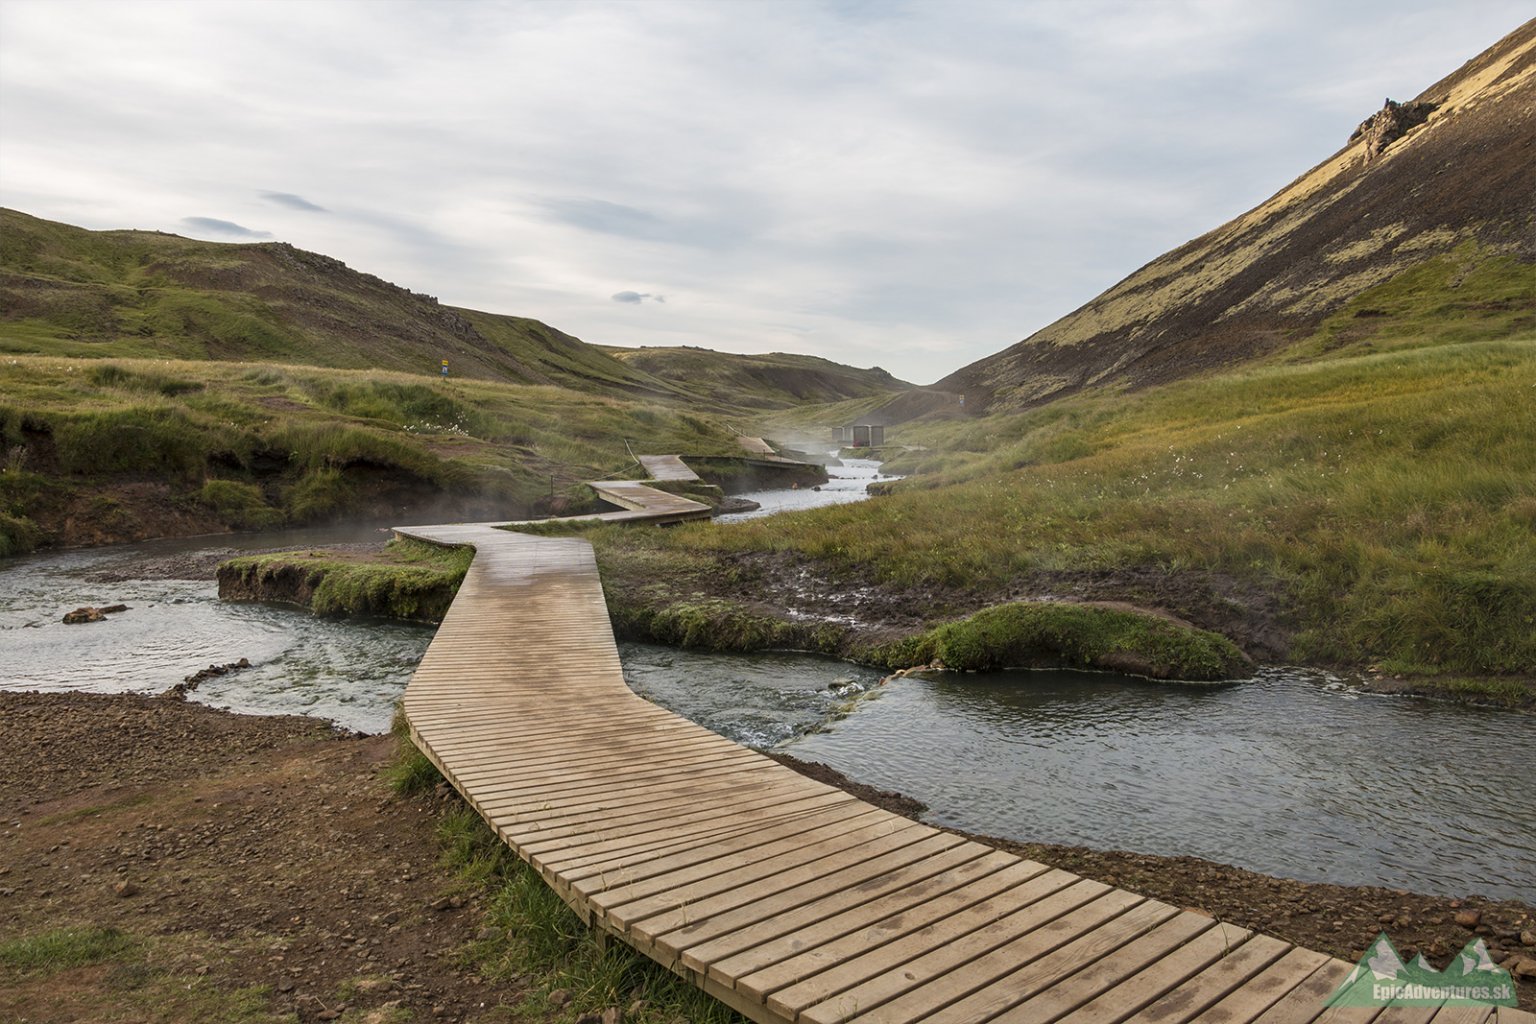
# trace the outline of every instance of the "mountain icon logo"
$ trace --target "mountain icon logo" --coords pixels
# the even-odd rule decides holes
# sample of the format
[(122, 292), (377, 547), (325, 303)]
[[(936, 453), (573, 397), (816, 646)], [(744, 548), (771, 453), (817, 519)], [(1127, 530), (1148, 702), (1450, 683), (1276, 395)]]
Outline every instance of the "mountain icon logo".
[(1494, 964), (1481, 937), (1471, 942), (1441, 971), (1436, 971), (1420, 954), (1406, 964), (1386, 934), (1381, 933), (1328, 1001), (1327, 1006), (1352, 1007), (1468, 1005), (1517, 1006), (1513, 981), (1508, 971)]

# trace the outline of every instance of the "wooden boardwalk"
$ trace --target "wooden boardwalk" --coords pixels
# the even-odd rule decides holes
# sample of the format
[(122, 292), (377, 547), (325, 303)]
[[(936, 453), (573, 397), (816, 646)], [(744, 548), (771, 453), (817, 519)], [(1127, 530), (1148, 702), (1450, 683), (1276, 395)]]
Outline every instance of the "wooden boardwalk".
[(701, 480), (696, 473), (685, 464), (679, 455), (640, 455), (638, 460), (653, 480), (667, 482), (692, 482)]
[[(437, 543), (473, 545), (477, 556), (403, 698), (413, 740), (485, 819), (591, 926), (613, 934), (754, 1020), (813, 1024), (982, 1021), (1089, 1024), (1536, 1024), (1533, 1014), (1481, 1008), (1324, 1009), (1324, 1001), (1352, 967), (1342, 961), (981, 845), (890, 813), (807, 778), (640, 698), (624, 682), (591, 547), (581, 539), (537, 537), (473, 524), (401, 528), (398, 533)], [(606, 515), (648, 518), (645, 508)]]

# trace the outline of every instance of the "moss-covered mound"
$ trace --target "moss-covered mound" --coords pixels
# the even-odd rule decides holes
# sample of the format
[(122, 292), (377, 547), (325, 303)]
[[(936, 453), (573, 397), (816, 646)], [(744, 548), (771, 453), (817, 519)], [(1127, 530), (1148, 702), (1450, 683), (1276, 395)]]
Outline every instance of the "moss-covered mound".
[(896, 665), (939, 664), (948, 669), (985, 671), (1019, 667), (1077, 667), (1120, 671), (1154, 678), (1211, 681), (1248, 676), (1253, 666), (1243, 652), (1223, 636), (1144, 612), (1084, 604), (1040, 602), (998, 605), (892, 646), (882, 659)]
[(385, 617), (435, 623), (443, 618), (474, 555), (470, 548), (444, 548), (412, 540), (396, 539), (384, 551), (360, 558), (333, 551), (300, 551), (236, 558), (220, 564), (218, 575), (220, 599), (235, 601), (271, 601), (308, 607), (317, 615)]

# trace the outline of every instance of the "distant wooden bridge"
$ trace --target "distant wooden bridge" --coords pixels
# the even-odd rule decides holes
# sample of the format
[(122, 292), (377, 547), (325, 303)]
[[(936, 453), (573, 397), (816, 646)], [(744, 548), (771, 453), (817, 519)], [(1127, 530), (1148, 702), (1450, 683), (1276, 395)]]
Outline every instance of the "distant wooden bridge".
[[(624, 680), (591, 546), (578, 538), (531, 537), (484, 523), (400, 528), (401, 535), (477, 551), (466, 578), (403, 697), (413, 740), (494, 829), (591, 926), (616, 936), (753, 1020), (812, 1024), (982, 1021), (1089, 1024), (1536, 1024), (1536, 1014), (1484, 1007), (1325, 1009), (1324, 1003), (1353, 965), (979, 844), (874, 807), (708, 731), (633, 694)], [(625, 509), (592, 518), (673, 522), (696, 503), (631, 481), (593, 486)]]

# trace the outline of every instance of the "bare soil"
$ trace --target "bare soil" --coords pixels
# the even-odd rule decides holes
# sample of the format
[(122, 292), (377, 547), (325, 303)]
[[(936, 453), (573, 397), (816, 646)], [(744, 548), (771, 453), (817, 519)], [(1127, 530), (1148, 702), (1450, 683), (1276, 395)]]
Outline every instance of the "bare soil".
[[(439, 863), (433, 825), (450, 799), (441, 793), (410, 799), (394, 798), (379, 775), (395, 754), (391, 737), (343, 735), (312, 719), (240, 716), (193, 704), (129, 695), (0, 693), (0, 723), (9, 742), (0, 747), (0, 942), (70, 926), (116, 927), (155, 950), (154, 971), (178, 987), (212, 994), (253, 994), (263, 1021), (495, 1021), (531, 1019), (522, 998), (541, 981), (491, 984), (454, 955), (484, 928), (476, 889), (460, 887)], [(1536, 910), (1525, 904), (1293, 882), (1198, 860), (983, 840), (1004, 848), (1353, 960), (1384, 929), (1406, 954), (1422, 950), (1437, 964), (1480, 934), (1501, 959), (1536, 956), (1520, 936), (1536, 926)], [(173, 1016), (119, 1016), (135, 980), (99, 964), (44, 974), (0, 967), (0, 1019), (34, 1022), (90, 1020), (176, 1020)], [(824, 767), (784, 761), (902, 814), (921, 810), (911, 799), (861, 786)], [(1520, 982), (1522, 1006), (1536, 1006), (1536, 984)], [(1456, 922), (1464, 910), (1481, 913), (1470, 929)]]
[[(378, 775), (394, 756), (395, 741), (389, 736), (345, 736), (313, 718), (240, 716), (198, 705), (132, 695), (0, 693), (0, 719), (7, 741), (0, 749), (0, 942), (71, 926), (115, 927), (154, 950), (154, 966), (179, 984), (229, 994), (255, 988), (268, 1014), (298, 1022), (389, 1020), (479, 1021), (508, 1020), (524, 989), (485, 981), (456, 962), (455, 951), (474, 939), (482, 926), (473, 889), (460, 890), (439, 863), (434, 828), (444, 797), (396, 798)], [(129, 982), (97, 965), (39, 974), (0, 967), (0, 1019), (35, 1022), (115, 1019)]]

